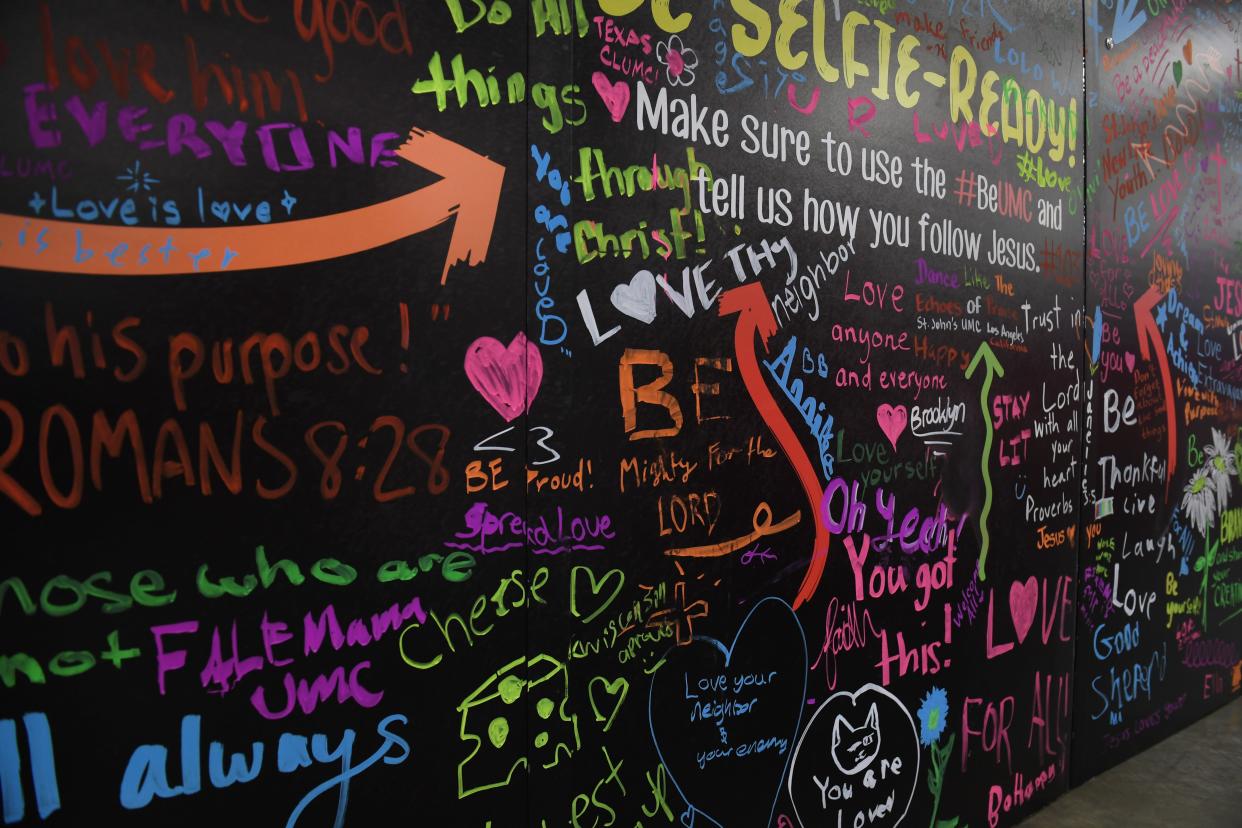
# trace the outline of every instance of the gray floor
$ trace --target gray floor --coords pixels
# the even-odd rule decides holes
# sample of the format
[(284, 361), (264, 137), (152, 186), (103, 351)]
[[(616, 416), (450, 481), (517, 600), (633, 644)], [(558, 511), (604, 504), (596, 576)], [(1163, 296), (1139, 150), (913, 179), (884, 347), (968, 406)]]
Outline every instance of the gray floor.
[(1024, 828), (1081, 828), (1099, 826), (1202, 828), (1236, 828), (1242, 825), (1242, 699), (1236, 701), (1068, 793), (1020, 824)]

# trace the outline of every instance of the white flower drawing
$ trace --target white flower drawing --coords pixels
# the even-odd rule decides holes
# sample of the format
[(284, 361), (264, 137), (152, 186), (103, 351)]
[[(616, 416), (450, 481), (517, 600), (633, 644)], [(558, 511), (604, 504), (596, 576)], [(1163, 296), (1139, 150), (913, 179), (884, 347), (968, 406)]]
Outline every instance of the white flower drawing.
[(675, 86), (689, 86), (695, 81), (695, 74), (693, 70), (698, 66), (698, 57), (694, 50), (685, 46), (678, 35), (673, 35), (665, 42), (661, 42), (657, 44), (656, 56), (658, 61), (666, 66), (666, 74), (669, 84)]
[(1214, 526), (1216, 498), (1213, 482), (1206, 465), (1198, 469), (1185, 487), (1181, 507), (1192, 527), (1205, 537), (1208, 529)]
[(1224, 433), (1218, 429), (1212, 428), (1212, 443), (1204, 448), (1204, 453), (1206, 461), (1204, 466), (1208, 471), (1215, 494), (1217, 512), (1224, 512), (1227, 502), (1232, 492), (1232, 482), (1231, 478), (1238, 475), (1238, 471), (1233, 449)]

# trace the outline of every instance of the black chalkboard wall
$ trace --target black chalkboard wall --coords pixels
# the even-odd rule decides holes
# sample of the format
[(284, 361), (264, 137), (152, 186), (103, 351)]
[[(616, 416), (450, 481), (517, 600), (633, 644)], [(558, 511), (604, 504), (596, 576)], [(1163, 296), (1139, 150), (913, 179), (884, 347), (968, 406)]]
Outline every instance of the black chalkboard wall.
[(1120, 2), (1114, 28), (1087, 34), (1089, 93), (1097, 105), (1088, 119), (1086, 304), (1095, 316), (1084, 388), (1088, 410), (1078, 597), (1080, 628), (1076, 643), (1074, 778), (1083, 779), (1125, 758), (1237, 695), (1242, 686), (1242, 516), (1237, 491), (1242, 455), (1242, 260), (1241, 180), (1242, 40), (1238, 11), (1227, 4), (1173, 2), (1140, 7)]
[(163, 3), (7, 2), (0, 16), (0, 538), (0, 794), (4, 824), (509, 825), (992, 826), (1012, 824), (1059, 793), (1238, 694), (1242, 680), (1241, 482), (1240, 19), (1229, 3), (1027, 2), (548, 0), (169, 0)]

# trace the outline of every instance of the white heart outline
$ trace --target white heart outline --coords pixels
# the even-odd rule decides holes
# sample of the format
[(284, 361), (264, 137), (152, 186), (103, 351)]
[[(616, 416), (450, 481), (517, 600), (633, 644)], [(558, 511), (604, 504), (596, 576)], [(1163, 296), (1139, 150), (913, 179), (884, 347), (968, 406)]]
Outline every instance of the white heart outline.
[(800, 826), (806, 825), (798, 812), (797, 803), (793, 793), (793, 774), (792, 769), (796, 764), (797, 758), (807, 733), (811, 730), (819, 714), (839, 696), (847, 696), (852, 707), (857, 708), (857, 699), (863, 693), (870, 690), (875, 690), (892, 699), (906, 715), (915, 739), (915, 765), (914, 774), (915, 784), (911, 789), (909, 798), (902, 813), (893, 824), (894, 828), (899, 825), (906, 816), (913, 801), (921, 766), (921, 747), (919, 747), (919, 733), (909, 709), (899, 698), (882, 686), (869, 682), (852, 692), (846, 690), (838, 691), (823, 701), (812, 716), (793, 751), (788, 766), (790, 770), (786, 786), (794, 812)]

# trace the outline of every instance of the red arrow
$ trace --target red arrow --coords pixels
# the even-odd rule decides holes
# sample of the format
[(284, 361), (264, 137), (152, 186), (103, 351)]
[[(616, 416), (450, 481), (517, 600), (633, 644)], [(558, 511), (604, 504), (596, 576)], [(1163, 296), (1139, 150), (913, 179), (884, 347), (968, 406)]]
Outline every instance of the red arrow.
[(758, 335), (767, 354), (769, 339), (777, 332), (777, 325), (762, 285), (757, 282), (725, 291), (719, 298), (719, 316), (739, 314), (735, 331), (735, 354), (745, 386), (756, 408), (790, 461), (802, 485), (815, 521), (816, 534), (811, 561), (792, 606), (795, 610), (815, 594), (825, 568), (830, 538), (820, 514), (823, 491), (816, 472), (798, 439), (763, 380), (756, 355), (755, 336)]
[(441, 180), (408, 194), (370, 206), (326, 216), (280, 223), (216, 228), (167, 228), (111, 226), (0, 214), (0, 266), (61, 273), (134, 276), (216, 272), (278, 267), (325, 260), (362, 252), (421, 232), (456, 217), (440, 283), (445, 283), (450, 267), (464, 260), (474, 266), (485, 259), (493, 228), (504, 171), (504, 167), (434, 133), (412, 129), (406, 142), (395, 153), (402, 158), (441, 176)]
[[(1153, 307), (1163, 299), (1164, 295), (1153, 284), (1134, 305), (1134, 311), (1141, 355), (1145, 361), (1151, 361), (1151, 350), (1154, 350), (1160, 368), (1165, 399), (1165, 408), (1167, 421), (1168, 457), (1166, 488), (1166, 502), (1168, 499), (1177, 456), (1176, 441), (1176, 417), (1173, 385), (1164, 342), (1152, 313)], [(1149, 340), (1152, 346), (1149, 350)]]

